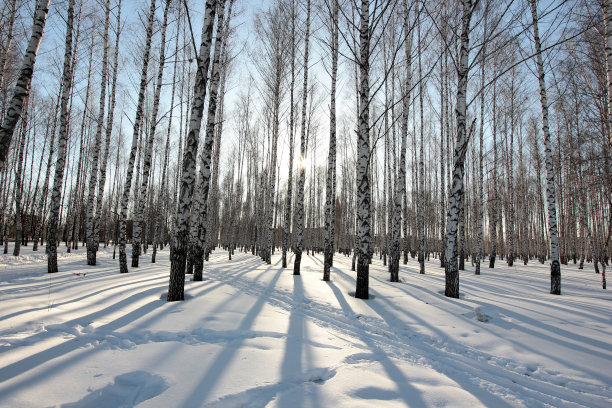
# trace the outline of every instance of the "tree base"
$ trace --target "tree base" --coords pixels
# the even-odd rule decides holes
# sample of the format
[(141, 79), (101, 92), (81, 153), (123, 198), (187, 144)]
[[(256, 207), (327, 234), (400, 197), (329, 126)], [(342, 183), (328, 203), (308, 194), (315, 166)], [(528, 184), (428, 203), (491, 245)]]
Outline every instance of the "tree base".
[(561, 295), (561, 274), (559, 260), (555, 260), (551, 262), (551, 288), (550, 293), (556, 295)]

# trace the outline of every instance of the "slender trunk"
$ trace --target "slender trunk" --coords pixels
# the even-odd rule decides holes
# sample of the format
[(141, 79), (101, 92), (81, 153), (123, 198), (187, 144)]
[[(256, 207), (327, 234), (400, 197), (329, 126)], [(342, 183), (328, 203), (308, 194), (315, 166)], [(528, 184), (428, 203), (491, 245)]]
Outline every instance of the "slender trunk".
[(298, 180), (296, 204), (296, 217), (295, 234), (296, 234), (294, 267), (293, 274), (300, 275), (300, 270), (303, 247), (304, 213), (304, 196), (305, 174), (305, 165), (307, 144), (306, 141), (306, 118), (307, 102), (308, 68), (309, 44), (310, 18), (310, 0), (307, 1), (307, 21), (305, 42), (304, 65), (304, 74), (302, 102), (300, 150), (299, 176)]
[[(166, 134), (166, 141), (164, 153), (164, 159), (161, 178), (161, 185), (158, 197), (158, 211), (162, 211), (162, 216), (158, 216), (156, 229), (154, 235), (153, 250), (151, 259), (151, 263), (156, 263), (157, 247), (159, 243), (163, 245), (163, 238), (166, 224), (165, 220), (167, 212), (169, 196), (166, 191), (168, 187), (168, 168), (170, 145), (170, 139), (172, 128), (177, 75), (177, 66), (178, 58), (174, 57), (173, 76), (168, 127)], [(177, 34), (174, 51), (178, 53), (179, 45), (179, 37)], [(180, 32), (180, 14), (177, 23), (177, 32)]]
[(20, 72), (17, 78), (14, 93), (0, 129), (0, 165), (5, 162), (14, 131), (20, 117), (30, 91), (30, 86), (37, 54), (42, 38), (50, 1), (51, 0), (37, 0), (31, 36), (26, 49)]
[(68, 103), (72, 88), (72, 36), (74, 12), (74, 0), (69, 0), (67, 15), (67, 24), (64, 59), (60, 111), (60, 127), (58, 137), (57, 159), (55, 169), (55, 173), (50, 210), (47, 241), (48, 269), (48, 273), (53, 273), (58, 271), (57, 260), (57, 231), (59, 220), (59, 214), (61, 193), (63, 181), (65, 160), (68, 135), (68, 124), (69, 120)]
[(92, 161), (91, 174), (89, 182), (86, 222), (87, 236), (87, 265), (96, 265), (97, 241), (99, 240), (94, 235), (95, 228), (93, 224), (95, 207), (95, 194), (98, 181), (99, 160), (102, 137), (102, 132), (105, 110), (108, 63), (108, 36), (110, 16), (110, 0), (106, 0), (106, 7), (103, 46), (102, 74), (98, 116), (96, 123), (96, 130), (92, 155)]
[(212, 71), (210, 75), (210, 92), (204, 143), (201, 159), (199, 177), (200, 181), (199, 212), (198, 222), (196, 223), (197, 233), (197, 237), (194, 248), (194, 281), (201, 281), (202, 277), (204, 256), (204, 247), (206, 242), (208, 206), (208, 198), (210, 189), (211, 167), (211, 163), (214, 140), (215, 123), (217, 110), (218, 91), (220, 82), (221, 60), (221, 52), (225, 33), (223, 33), (225, 0), (221, 0), (217, 2), (218, 9), (216, 39), (213, 54), (213, 58)]
[(133, 131), (132, 142), (122, 196), (119, 220), (119, 253), (120, 273), (128, 273), (126, 250), (126, 234), (127, 212), (135, 161), (141, 126), (143, 121), (143, 111), (145, 91), (147, 80), (147, 75), (152, 36), (153, 32), (153, 25), (155, 9), (155, 0), (151, 0), (147, 24), (146, 38), (141, 75), (139, 92)]
[(155, 142), (155, 133), (157, 125), (157, 119), (159, 108), (159, 103), (163, 78), (163, 74), (165, 63), (166, 33), (169, 9), (171, 0), (166, 0), (166, 4), (164, 12), (161, 35), (161, 42), (158, 71), (156, 85), (153, 98), (153, 108), (148, 137), (146, 144), (146, 149), (144, 156), (143, 170), (139, 195), (139, 199), (136, 204), (132, 240), (132, 267), (138, 267), (141, 245), (141, 237), (145, 203), (147, 196), (151, 166), (153, 146)]
[(53, 123), (51, 127), (51, 134), (50, 147), (47, 166), (41, 196), (38, 202), (37, 209), (35, 213), (40, 216), (40, 220), (36, 225), (34, 236), (34, 241), (33, 250), (38, 251), (38, 241), (41, 236), (45, 219), (45, 209), (47, 200), (49, 183), (52, 165), (51, 165), (55, 150), (55, 141), (57, 120), (58, 112), (60, 107), (61, 93), (61, 88), (58, 96), (53, 118)]
[(15, 181), (13, 189), (14, 193), (15, 213), (15, 243), (13, 252), (13, 256), (19, 256), (22, 238), (22, 216), (23, 176), (24, 151), (26, 148), (26, 141), (28, 130), (28, 125), (27, 121), (28, 113), (28, 98), (26, 97), (25, 103), (25, 108), (23, 113), (21, 125), (21, 135), (19, 139), (19, 147), (16, 162), (17, 167), (15, 177)]
[[(445, 111), (446, 107), (445, 79), (446, 77), (444, 70), (445, 68), (442, 56), (448, 53), (445, 46), (443, 51), (441, 51), (441, 71), (440, 75), (441, 79), (440, 89), (441, 99), (440, 130), (440, 201), (440, 263), (440, 267), (445, 269), (445, 227), (446, 213), (445, 209), (446, 191), (446, 153), (444, 139), (445, 141), (444, 121), (446, 117)], [(450, 149), (447, 145), (447, 150), (450, 151)], [(445, 32), (443, 37), (446, 38)]]
[(325, 228), (324, 255), (324, 266), (323, 281), (330, 281), (330, 269), (333, 263), (334, 247), (335, 205), (335, 199), (336, 195), (335, 186), (336, 164), (336, 87), (338, 59), (338, 0), (333, 0), (333, 7), (331, 19), (331, 48), (332, 58), (330, 112), (330, 134), (326, 188)]
[(8, 59), (8, 54), (10, 50), (12, 44), (15, 20), (17, 9), (17, 0), (13, 0), (11, 4), (11, 11), (8, 23), (8, 30), (7, 35), (6, 42), (0, 49), (0, 88), (4, 87), (3, 86), (4, 72), (5, 72), (6, 66)]
[[(206, 254), (210, 253), (218, 244), (219, 225), (219, 185), (221, 142), (221, 137), (223, 132), (225, 88), (229, 69), (228, 60), (227, 37), (222, 42), (220, 66), (220, 82), (218, 96), (215, 132), (214, 151), (212, 162), (211, 197), (211, 210), (208, 215), (209, 229), (213, 233), (208, 233), (208, 242), (205, 243), (206, 247)], [(223, 32), (229, 36), (230, 22), (234, 0), (231, 0), (228, 6), (227, 18), (224, 19), (224, 25)], [(208, 261), (208, 254), (206, 258)]]
[(489, 268), (494, 268), (496, 258), (497, 246), (497, 231), (498, 209), (498, 187), (497, 183), (498, 173), (498, 167), (497, 132), (497, 119), (496, 102), (497, 90), (496, 83), (494, 80), (493, 87), (493, 100), (492, 104), (493, 126), (492, 132), (493, 144), (493, 154), (494, 156), (492, 173), (493, 175), (490, 184), (492, 184), (493, 196), (491, 204), (490, 225), (490, 233), (491, 249), (489, 259)]
[(421, 275), (425, 273), (425, 188), (424, 165), (424, 120), (423, 97), (424, 90), (422, 74), (421, 42), (420, 17), (417, 15), (418, 45), (418, 60), (419, 82), (419, 103), (420, 125), (420, 140), (419, 144), (420, 148), (419, 157), (419, 175), (418, 181), (419, 185), (418, 192), (418, 226), (419, 246), (418, 259), (420, 267), (419, 270)]
[(484, 34), (485, 42), (483, 42), (481, 66), (481, 77), (480, 85), (481, 89), (480, 102), (480, 115), (479, 138), (478, 181), (478, 194), (476, 210), (477, 223), (478, 227), (477, 238), (477, 244), (475, 264), (475, 274), (480, 276), (481, 266), (481, 260), (483, 253), (483, 234), (484, 212), (484, 173), (483, 169), (484, 137), (484, 118), (485, 94), (484, 90), (485, 82), (485, 64), (488, 15), (488, 7), (484, 12)]
[(464, 193), (463, 183), (464, 171), (464, 160), (467, 149), (469, 137), (466, 127), (466, 113), (467, 109), (466, 98), (469, 65), (468, 64), (470, 23), (473, 11), (472, 0), (463, 0), (461, 42), (459, 64), (457, 68), (458, 81), (456, 111), (457, 131), (457, 137), (455, 146), (453, 175), (449, 199), (449, 208), (447, 218), (446, 257), (445, 276), (446, 283), (445, 288), (445, 296), (459, 299), (459, 275), (457, 261), (457, 230), (459, 219), (459, 212)]
[[(408, 125), (410, 102), (410, 90), (412, 86), (412, 69), (411, 64), (412, 52), (412, 42), (411, 31), (409, 28), (409, 12), (405, 9), (404, 22), (406, 65), (406, 81), (403, 87), (404, 91), (402, 95), (403, 102), (402, 107), (401, 132), (400, 158), (399, 163), (399, 171), (395, 185), (393, 218), (393, 238), (389, 266), (390, 282), (399, 282), (399, 264), (401, 248), (400, 246), (402, 215), (402, 201), (405, 196), (406, 176), (406, 152), (408, 129)], [(404, 231), (404, 239), (407, 240), (407, 235)]]
[[(116, 102), (116, 89), (118, 65), (119, 42), (121, 29), (121, 0), (119, 0), (117, 6), (117, 30), (113, 60), (112, 77), (108, 115), (105, 132), (105, 148), (103, 157), (100, 166), (100, 174), (95, 212), (93, 216), (92, 227), (93, 243), (92, 256), (92, 260), (95, 264), (95, 257), (99, 242), (99, 225), (101, 216), (105, 187), (108, 160), (111, 144), (111, 136), (113, 128), (114, 113)], [(90, 253), (88, 244), (88, 257)]]
[(294, 152), (294, 125), (295, 114), (294, 110), (295, 106), (294, 101), (295, 75), (295, 50), (296, 46), (295, 25), (296, 16), (295, 11), (295, 0), (291, 0), (291, 45), (290, 49), (291, 67), (290, 98), (289, 138), (289, 158), (288, 181), (284, 219), (282, 258), (282, 267), (287, 268), (287, 253), (289, 245), (292, 203)]
[(548, 106), (545, 79), (538, 26), (538, 22), (536, 0), (529, 0), (531, 10), (535, 44), (537, 69), (540, 91), (540, 99), (542, 111), (542, 129), (544, 137), (545, 153), (545, 160), (547, 179), (547, 189), (548, 222), (550, 241), (551, 273), (551, 287), (550, 294), (561, 295), (561, 273), (559, 259), (557, 232), (556, 203), (554, 173), (552, 150), (552, 144), (550, 137), (548, 118)]

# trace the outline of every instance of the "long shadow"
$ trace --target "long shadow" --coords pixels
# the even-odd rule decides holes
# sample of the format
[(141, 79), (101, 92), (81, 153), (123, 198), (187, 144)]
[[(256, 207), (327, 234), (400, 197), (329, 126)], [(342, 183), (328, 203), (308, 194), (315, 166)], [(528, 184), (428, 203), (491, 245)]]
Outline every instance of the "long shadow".
[[(485, 406), (506, 407), (512, 407), (507, 402), (493, 395), (486, 394), (485, 397), (481, 397), (483, 390), (473, 384), (468, 380), (458, 375), (454, 376), (450, 376), (449, 370), (444, 370), (443, 373), (458, 384), (465, 390), (469, 392), (473, 396), (481, 401)], [(380, 306), (378, 299), (385, 300), (392, 309), (394, 306), (374, 289), (370, 288), (370, 292), (376, 296), (376, 300), (369, 300), (364, 303), (369, 307), (385, 321), (390, 328), (400, 327), (404, 324), (395, 318), (390, 319), (389, 313)], [(349, 313), (352, 311), (345, 300), (342, 293), (337, 287), (330, 285), (336, 297), (343, 307), (343, 311), (347, 305)], [(443, 338), (447, 338), (445, 334), (413, 314), (413, 317), (423, 325), (431, 328), (435, 331)], [(428, 348), (432, 356), (439, 355), (443, 352), (423, 342), (423, 346)], [(355, 279), (339, 269), (338, 274), (350, 281)], [(401, 372), (404, 382), (408, 382)], [(381, 349), (374, 345), (373, 346), (384, 353)], [(434, 363), (434, 361), (429, 362)]]
[[(600, 349), (600, 352), (606, 353), (608, 347), (605, 343), (598, 340), (583, 337), (578, 334), (553, 326), (546, 324), (522, 314), (510, 310), (499, 306), (501, 304), (529, 310), (513, 304), (507, 303), (503, 301), (503, 294), (500, 294), (500, 299), (491, 299), (491, 304), (474, 299), (470, 299), (469, 301), (485, 307), (489, 306), (500, 310), (501, 313), (516, 320), (523, 321), (534, 327), (540, 327), (546, 331), (542, 333), (525, 327), (508, 322), (504, 323), (508, 330), (513, 329), (517, 331), (521, 331), (531, 336), (562, 345), (570, 349), (578, 350), (587, 354), (593, 354), (594, 350), (586, 348), (580, 344), (589, 343)], [(458, 303), (443, 296), (435, 293), (423, 287), (411, 286), (410, 287), (427, 293), (434, 297), (444, 301), (450, 305), (462, 307), (472, 311), (474, 309), (466, 305)], [(571, 359), (563, 361), (566, 365), (573, 368), (578, 371), (583, 371), (590, 374), (594, 378), (601, 377), (600, 373), (575, 365)], [(555, 360), (559, 360), (560, 356), (546, 353), (534, 349), (527, 344), (521, 343), (517, 341), (512, 341), (516, 344), (537, 354), (541, 354)], [(402, 291), (410, 296), (417, 298), (407, 289), (376, 278), (379, 282), (392, 286)], [(550, 337), (546, 332), (560, 334), (559, 338)], [(578, 344), (567, 342), (566, 338), (576, 341)], [(392, 303), (383, 298), (383, 301), (388, 302), (389, 306), (393, 307)], [(436, 330), (434, 327), (422, 321), (422, 323)], [(466, 320), (471, 320), (464, 316), (458, 316)], [(445, 336), (443, 332), (439, 332), (440, 336)], [(493, 335), (498, 336), (498, 334), (490, 331)], [(478, 294), (479, 298), (484, 296), (482, 294)], [(525, 299), (528, 303), (533, 300)], [(343, 271), (342, 273), (348, 277)], [(537, 301), (533, 303), (541, 303)]]
[[(73, 274), (73, 271), (61, 271), (56, 274), (47, 274), (45, 270), (45, 274), (26, 278), (20, 278), (18, 283), (20, 287), (7, 288), (0, 291), (0, 295), (10, 295), (39, 290), (55, 289), (56, 287), (71, 288), (80, 284), (80, 279), (76, 279)], [(116, 271), (87, 269), (88, 281), (97, 280), (110, 276), (117, 275)]]
[[(575, 306), (562, 297), (549, 298), (548, 302), (544, 300), (540, 299), (527, 298), (524, 293), (516, 295), (516, 296), (526, 303), (531, 303), (537, 306), (545, 307), (555, 312), (560, 311), (575, 315), (579, 315), (589, 319), (601, 319), (601, 316), (609, 313), (609, 309), (601, 307), (597, 307), (597, 305), (583, 305), (592, 308), (592, 313), (575, 309)], [(478, 290), (478, 296), (482, 297), (484, 293), (492, 296), (496, 295), (500, 297), (504, 297), (513, 296), (499, 290), (499, 288), (486, 290), (486, 286), (482, 286), (484, 290)], [(545, 292), (537, 295), (539, 295), (545, 298), (551, 296)], [(471, 288), (469, 289), (476, 291), (476, 288)]]
[[(452, 377), (458, 383), (462, 373), (473, 368), (474, 364), (478, 365), (483, 372), (488, 372), (488, 380), (494, 382), (494, 378), (502, 373), (507, 374), (510, 379), (504, 378), (498, 378), (496, 383), (502, 386), (513, 387), (513, 384), (521, 384), (524, 394), (528, 395), (536, 400), (543, 394), (552, 398), (556, 398), (559, 392), (555, 385), (551, 384), (531, 381), (526, 377), (519, 373), (506, 370), (501, 367), (496, 367), (481, 363), (472, 358), (467, 357), (470, 361), (462, 362), (460, 356), (454, 356), (446, 351), (446, 355), (452, 359), (450, 360), (455, 367), (451, 367), (459, 376)], [(382, 301), (386, 303), (389, 308), (384, 308), (377, 304), (376, 313), (384, 319), (390, 327), (396, 327), (402, 323), (388, 310), (393, 308), (393, 304), (386, 299), (381, 297)], [(462, 346), (448, 337), (438, 329), (414, 314), (410, 315), (424, 327), (428, 327), (433, 331), (437, 333), (440, 338), (446, 339), (447, 348), (461, 348)], [(423, 342), (421, 347), (428, 350), (431, 356), (439, 356), (442, 350), (427, 344)], [(579, 404), (580, 401), (574, 401), (574, 395), (565, 394), (563, 397)], [(584, 370), (582, 367), (576, 367), (570, 363), (569, 365), (577, 370)], [(538, 352), (527, 346), (523, 346), (529, 351)], [(590, 373), (594, 379), (598, 377), (597, 373)], [(470, 386), (470, 382), (463, 382), (462, 386)], [(367, 303), (371, 307), (377, 303)], [(494, 406), (500, 406), (499, 402), (495, 402)], [(448, 371), (447, 365), (440, 368), (444, 368)], [(549, 358), (555, 359), (556, 355)], [(491, 405), (488, 401), (486, 405)]]
[(308, 257), (316, 263), (320, 264), (322, 267), (324, 264), (323, 260), (322, 260), (318, 257), (320, 256), (314, 255), (309, 254)]
[[(467, 381), (460, 375), (470, 370), (474, 370), (474, 365), (479, 366), (483, 373), (489, 373), (485, 379), (501, 386), (511, 387), (517, 383), (522, 385), (523, 393), (537, 400), (541, 393), (556, 398), (558, 391), (553, 384), (534, 382), (530, 382), (529, 378), (518, 373), (506, 370), (501, 367), (490, 366), (486, 363), (481, 363), (468, 356), (464, 357), (470, 361), (461, 361), (461, 357), (452, 353), (432, 346), (423, 341), (420, 345), (422, 349), (427, 351), (430, 356), (430, 360), (435, 361), (434, 365), (439, 367), (447, 375), (454, 374), (451, 378), (461, 385), (466, 390), (470, 389), (475, 396), (474, 391), (484, 391), (476, 387), (468, 380)], [(402, 323), (388, 309), (393, 307), (392, 303), (385, 298), (379, 297), (387, 304), (387, 308), (375, 302), (366, 303), (391, 327), (401, 327)], [(437, 333), (438, 337), (445, 340), (447, 349), (461, 349), (463, 346), (429, 323), (420, 318), (415, 314), (410, 314), (412, 318), (419, 322), (423, 327), (427, 327)], [(496, 396), (485, 394), (487, 400), (481, 401), (488, 406), (509, 406), (504, 400), (498, 400)], [(451, 364), (445, 365), (439, 362), (440, 355), (446, 355)], [(536, 353), (536, 351), (527, 346), (523, 346), (528, 350)], [(572, 396), (566, 394), (564, 398), (572, 400)], [(511, 379), (502, 378), (504, 373)], [(597, 373), (592, 373), (593, 378), (597, 378)], [(502, 376), (496, 381), (495, 376)], [(583, 368), (575, 367), (578, 371)], [(553, 360), (555, 356), (550, 356)], [(572, 401), (578, 403), (580, 401)]]
[[(124, 334), (128, 337), (133, 339), (138, 337), (138, 329), (149, 327), (156, 320), (171, 313), (175, 313), (184, 310), (180, 309), (191, 299), (202, 295), (212, 290), (210, 287), (203, 285), (194, 285), (194, 288), (185, 288), (187, 297), (184, 302), (172, 302), (169, 306), (170, 309), (177, 309), (179, 310), (170, 311), (164, 308), (158, 308), (143, 316), (139, 319), (134, 319), (139, 321), (139, 325), (134, 325), (131, 331)], [(172, 358), (172, 354), (168, 353), (163, 353), (153, 364), (153, 366), (163, 366), (163, 362)], [(161, 299), (160, 305), (167, 304), (165, 297)], [(205, 284), (211, 281), (203, 281), (204, 284)], [(193, 283), (203, 283), (201, 282), (196, 282), (190, 281)], [(218, 283), (217, 287), (223, 285)], [(100, 328), (96, 331), (101, 331)], [(134, 340), (137, 344), (139, 343)]]
[[(603, 342), (583, 337), (578, 334), (567, 331), (560, 328), (551, 326), (524, 315), (499, 306), (499, 305), (504, 304), (529, 311), (531, 311), (518, 305), (504, 302), (504, 294), (499, 293), (499, 298), (494, 299), (485, 297), (487, 295), (477, 291), (474, 296), (489, 300), (493, 303), (489, 305), (485, 302), (480, 302), (473, 298), (468, 301), (483, 305), (494, 306), (499, 309), (505, 314), (524, 321), (536, 327), (542, 327), (549, 331), (558, 333), (566, 337), (581, 343), (588, 341), (597, 343), (597, 346), (605, 350), (608, 346)], [(414, 289), (420, 291), (447, 304), (464, 309), (466, 313), (473, 311), (473, 307), (463, 303), (458, 303), (451, 299), (443, 296), (439, 293), (433, 291), (422, 286), (410, 285), (408, 290), (404, 285), (397, 285), (381, 279), (377, 277), (373, 277), (380, 283), (385, 284), (405, 293), (417, 299), (421, 299), (413, 293)], [(579, 345), (577, 345), (560, 340), (568, 347), (573, 348), (579, 348), (587, 353), (591, 352)], [(540, 336), (536, 332), (520, 326), (516, 326), (517, 329), (525, 331)], [(522, 298), (524, 301), (538, 304), (542, 303), (540, 302)], [(552, 307), (551, 305), (545, 303), (545, 306)], [(573, 313), (570, 309), (567, 313)], [(475, 290), (473, 287), (469, 290)], [(546, 336), (546, 334), (541, 335)]]
[[(566, 330), (559, 327), (550, 325), (521, 313), (511, 310), (510, 307), (523, 310), (530, 313), (534, 310), (510, 302), (505, 299), (507, 297), (502, 293), (497, 293), (498, 297), (492, 297), (497, 294), (488, 292), (475, 294), (479, 299), (472, 298), (468, 301), (484, 306), (488, 306), (495, 309), (499, 309), (501, 313), (516, 320), (522, 321), (533, 327), (542, 328), (544, 332), (537, 332), (526, 327), (507, 322), (503, 323), (517, 330), (523, 331), (531, 335), (554, 342), (560, 343), (571, 349), (578, 349), (590, 355), (594, 351), (583, 347), (581, 344), (589, 343), (603, 351), (607, 350), (609, 346), (607, 343), (595, 339), (584, 337), (577, 333)], [(521, 297), (521, 301), (534, 304), (552, 309), (558, 306), (545, 302)], [(594, 320), (594, 317), (587, 314), (583, 314), (578, 311), (559, 306), (559, 309), (571, 314), (581, 315)], [(552, 338), (545, 333), (556, 333), (560, 335), (559, 339)], [(569, 339), (574, 340), (577, 344), (567, 342), (565, 339)], [(601, 319), (597, 319), (602, 323), (607, 323)]]
[[(207, 279), (201, 282), (186, 280), (185, 285), (185, 293), (187, 297), (194, 297), (193, 298), (206, 295), (221, 287), (228, 285), (237, 280), (242, 276), (253, 269), (250, 260), (246, 260), (249, 263), (243, 262), (238, 263), (241, 267), (227, 274), (233, 278), (228, 281), (214, 281), (212, 271), (218, 268), (212, 268), (208, 271), (205, 271)], [(214, 315), (216, 311), (224, 310), (228, 303), (236, 299), (235, 297), (231, 297), (225, 302), (223, 302), (210, 312), (210, 315)], [(142, 321), (134, 328), (137, 329), (147, 327), (152, 319)], [(179, 307), (185, 302), (177, 302), (177, 307)], [(160, 314), (166, 314), (165, 310), (164, 312), (160, 312)], [(201, 321), (205, 324), (205, 320)]]
[[(92, 348), (83, 349), (84, 344), (77, 337), (34, 354), (10, 365), (0, 368), (0, 383), (15, 377), (44, 364), (47, 366), (33, 376), (19, 380), (2, 390), (4, 397), (15, 391), (32, 387), (34, 382), (51, 377), (59, 368), (63, 370), (103, 350), (103, 348)], [(149, 313), (166, 303), (161, 300), (154, 300), (135, 309), (115, 320), (103, 325), (98, 328), (102, 332), (111, 332), (123, 327)], [(73, 352), (80, 348), (82, 352), (67, 359), (62, 359), (61, 361), (51, 362), (53, 360)], [(112, 306), (112, 308), (120, 308), (133, 301), (134, 296)], [(140, 294), (147, 294), (155, 292), (160, 288), (152, 288)]]
[[(88, 293), (82, 296), (62, 302), (58, 303), (53, 303), (53, 307), (60, 307), (69, 304), (82, 301), (88, 298), (126, 286), (133, 284), (142, 284), (160, 279), (158, 275), (157, 277), (152, 277), (148, 279), (129, 282), (130, 283), (123, 283)], [(36, 308), (32, 308), (25, 310), (20, 310), (10, 314), (6, 315), (0, 316), (0, 320), (5, 320), (17, 316), (33, 312), (40, 311), (47, 309), (50, 306), (43, 306)]]
[[(227, 273), (219, 270), (219, 267), (210, 267), (204, 276), (208, 278), (201, 282), (186, 280), (185, 295), (194, 297), (206, 295), (224, 286), (228, 286), (232, 287), (232, 284), (237, 281), (246, 274), (253, 271), (257, 267), (262, 265), (253, 258), (251, 259), (246, 259), (246, 262), (238, 262), (239, 268), (235, 268)], [(225, 310), (230, 303), (237, 300), (237, 296), (232, 296), (223, 302), (219, 302), (215, 308), (209, 311), (209, 315), (214, 316), (216, 312)], [(215, 282), (214, 279), (218, 279), (221, 272), (227, 277), (231, 277), (231, 279), (219, 280)], [(146, 323), (144, 322), (137, 327), (146, 327)], [(206, 315), (202, 320), (202, 324), (206, 324)], [(263, 270), (258, 277), (266, 272)]]
[[(609, 344), (595, 339), (587, 338), (542, 322), (504, 308), (500, 308), (503, 314), (514, 320), (524, 322), (532, 326), (541, 328), (544, 331), (537, 331), (529, 328), (523, 325), (518, 325), (511, 322), (503, 322), (509, 329), (523, 332), (531, 336), (558, 344), (570, 349), (582, 352), (586, 354), (593, 354), (593, 352), (598, 352), (602, 354), (606, 354), (609, 359), (612, 355), (608, 352)], [(482, 306), (490, 306), (497, 307), (485, 302), (472, 301)], [(596, 349), (590, 349), (583, 346), (579, 343), (589, 343)], [(559, 360), (559, 355), (545, 354), (554, 360)], [(557, 339), (546, 333), (555, 333), (559, 335)], [(595, 378), (600, 375), (596, 372), (589, 372)], [(565, 361), (576, 369), (580, 369), (573, 365), (569, 359)], [(573, 340), (577, 343), (571, 343), (565, 340), (566, 337)], [(525, 347), (529, 349), (526, 344)]]
[[(123, 308), (127, 307), (131, 304), (137, 302), (140, 298), (156, 292), (160, 290), (160, 284), (150, 284), (150, 289), (142, 290), (136, 294), (129, 297), (123, 297), (116, 303), (114, 303), (94, 312), (65, 321), (61, 323), (61, 326), (72, 327), (78, 324), (84, 327), (97, 320), (99, 320), (105, 316)], [(6, 348), (0, 352), (4, 352), (13, 350), (24, 345), (31, 345), (36, 341), (44, 339), (48, 337), (48, 333), (43, 332), (32, 335), (22, 339), (17, 344), (17, 346), (11, 346)], [(102, 299), (98, 302), (108, 301), (108, 299)], [(89, 305), (95, 305), (97, 302)], [(121, 296), (119, 293), (117, 296)]]
[[(181, 403), (178, 406), (189, 408), (202, 405), (202, 403), (221, 378), (223, 373), (228, 367), (231, 360), (243, 343), (245, 339), (238, 339), (225, 347), (212, 363), (191, 394)], [(258, 316), (266, 302), (266, 293), (262, 293), (241, 322), (238, 330), (249, 330), (252, 326), (257, 316)], [(266, 288), (266, 292), (271, 291), (275, 286), (283, 271), (280, 268), (273, 277)]]
[[(290, 315), (288, 331), (285, 346), (284, 356), (281, 367), (281, 382), (285, 383), (289, 383), (296, 378), (296, 374), (302, 373), (302, 358), (304, 331), (304, 314), (296, 310), (298, 304), (303, 306), (303, 299), (304, 293), (302, 280), (301, 276), (293, 275), (294, 284), (293, 291), (293, 296), (296, 301), (296, 306), (291, 310)], [(289, 406), (286, 400), (286, 394), (281, 394), (279, 401), (279, 407)]]
[[(213, 278), (218, 280), (213, 284), (212, 283), (199, 295), (204, 295), (224, 286), (228, 286), (232, 287), (234, 283), (250, 272), (262, 267), (262, 263), (255, 258), (244, 258), (244, 260), (237, 265), (238, 267), (233, 266), (230, 271), (224, 271), (219, 267), (212, 267), (207, 271), (205, 276), (211, 279), (203, 282), (213, 282)], [(223, 310), (227, 307), (227, 305), (236, 300), (236, 297), (230, 297), (225, 301), (218, 304), (210, 313), (214, 315), (215, 312)], [(271, 266), (263, 264), (266, 268), (257, 275), (255, 280), (260, 279), (271, 267)]]
[[(427, 406), (419, 390), (412, 386), (409, 381), (399, 368), (393, 363), (384, 350), (377, 346), (367, 335), (363, 335), (362, 331), (357, 325), (357, 319), (354, 324), (356, 332), (361, 340), (374, 352), (381, 357), (379, 361), (391, 379), (396, 385), (398, 394), (409, 407), (425, 407)], [(335, 296), (343, 311), (347, 316), (354, 315), (354, 312), (346, 300), (340, 289), (330, 280), (328, 284)]]

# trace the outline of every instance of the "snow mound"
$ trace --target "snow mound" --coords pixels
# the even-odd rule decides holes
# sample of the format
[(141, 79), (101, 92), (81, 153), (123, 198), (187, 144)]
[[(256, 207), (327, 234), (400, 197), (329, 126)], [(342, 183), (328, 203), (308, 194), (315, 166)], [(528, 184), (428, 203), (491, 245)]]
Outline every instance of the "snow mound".
[(491, 316), (483, 312), (480, 306), (476, 306), (474, 309), (474, 318), (479, 321), (485, 323), (490, 321), (491, 320)]

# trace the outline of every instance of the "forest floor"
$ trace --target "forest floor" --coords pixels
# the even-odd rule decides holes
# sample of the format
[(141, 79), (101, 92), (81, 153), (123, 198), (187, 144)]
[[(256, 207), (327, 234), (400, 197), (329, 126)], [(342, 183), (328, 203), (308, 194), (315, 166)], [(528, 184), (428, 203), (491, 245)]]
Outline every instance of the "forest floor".
[(141, 258), (140, 266), (120, 275), (110, 248), (98, 252), (98, 266), (87, 266), (84, 249), (59, 256), (59, 274), (47, 274), (44, 250), (34, 255), (29, 247), (22, 247), (22, 257), (0, 256), (0, 407), (8, 407), (288, 407), (430, 407), (434, 406), (543, 407), (612, 407), (612, 292), (601, 290), (600, 275), (595, 275), (591, 264), (580, 270), (573, 264), (562, 266), (562, 296), (549, 295), (549, 267), (535, 262), (510, 268), (502, 260), (494, 270), (484, 267), (481, 276), (475, 276), (469, 261), (461, 275), (460, 299), (444, 298), (444, 273), (436, 259), (426, 263), (426, 275), (418, 275), (418, 263), (412, 259), (400, 268), (400, 283), (390, 283), (383, 263), (376, 258), (370, 269), (370, 300), (354, 299), (355, 281), (349, 258), (336, 254), (331, 283), (322, 281), (322, 255), (304, 256), (301, 277), (280, 266), (280, 253), (273, 256), (271, 266), (251, 255), (237, 252), (230, 262), (226, 251), (216, 250), (205, 265), (204, 282), (194, 282), (187, 276), (185, 302), (165, 302), (169, 270), (168, 249), (159, 252), (157, 264), (150, 264), (150, 251)]

